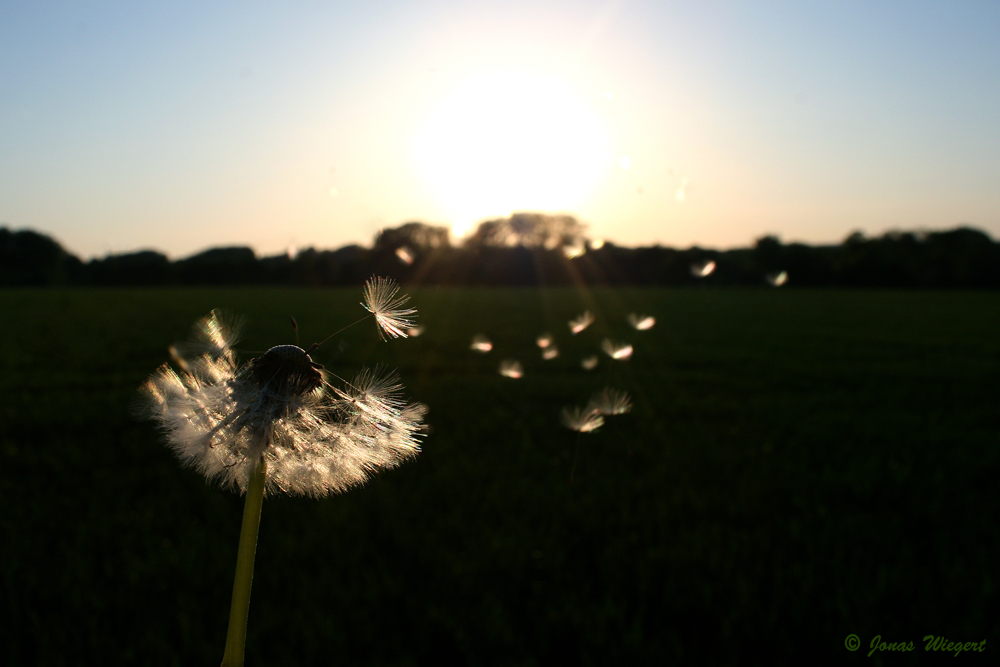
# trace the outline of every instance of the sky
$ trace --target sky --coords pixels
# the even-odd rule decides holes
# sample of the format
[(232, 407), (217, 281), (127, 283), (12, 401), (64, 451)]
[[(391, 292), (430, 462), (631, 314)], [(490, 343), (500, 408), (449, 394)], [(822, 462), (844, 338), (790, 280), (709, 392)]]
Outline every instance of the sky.
[(450, 226), (457, 237), (481, 221), (519, 211), (569, 213), (588, 225), (589, 236), (625, 245), (740, 247), (770, 233), (787, 242), (838, 243), (856, 229), (873, 236), (893, 229), (928, 230), (970, 225), (1000, 237), (1000, 2), (847, 1), (829, 2), (578, 0), (295, 2), (6, 2), (0, 8), (0, 226), (48, 233), (82, 259), (152, 248), (177, 259), (211, 247), (247, 244), (263, 255), (370, 243), (378, 230), (414, 220)]

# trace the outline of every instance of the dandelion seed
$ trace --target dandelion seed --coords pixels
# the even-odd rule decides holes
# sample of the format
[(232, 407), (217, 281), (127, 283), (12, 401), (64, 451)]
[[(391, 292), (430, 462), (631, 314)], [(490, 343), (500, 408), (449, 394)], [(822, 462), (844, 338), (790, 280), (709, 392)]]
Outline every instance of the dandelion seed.
[(411, 328), (406, 331), (407, 335), (411, 337), (417, 337), (423, 334), (425, 330), (425, 326), (419, 325)]
[(552, 335), (548, 333), (544, 333), (536, 339), (536, 343), (538, 347), (544, 349), (551, 345), (553, 341)]
[(575, 245), (571, 245), (563, 246), (562, 250), (564, 255), (568, 259), (574, 259), (583, 255), (586, 253), (586, 246), (582, 244), (577, 244)]
[(595, 369), (599, 362), (597, 355), (592, 355), (582, 359), (581, 364), (582, 368), (589, 371)]
[(499, 373), (503, 376), (515, 379), (521, 378), (523, 375), (523, 366), (517, 361), (508, 359), (500, 362), (499, 369)]
[(404, 263), (408, 265), (412, 265), (415, 259), (414, 255), (410, 249), (405, 246), (401, 246), (394, 251), (398, 259)]
[(627, 318), (630, 325), (637, 330), (647, 330), (653, 327), (656, 322), (655, 317), (643, 315), (638, 315), (634, 313), (630, 313)]
[(619, 360), (627, 360), (632, 356), (633, 348), (630, 344), (619, 342), (613, 342), (609, 339), (604, 339), (602, 343), (602, 348), (604, 352), (614, 359)]
[(691, 265), (691, 272), (693, 276), (700, 278), (710, 275), (716, 269), (716, 262), (711, 260), (703, 263), (695, 263)]
[(787, 272), (783, 270), (779, 272), (766, 275), (765, 277), (767, 281), (771, 286), (778, 287), (782, 286), (787, 282), (788, 276)]
[(414, 326), (413, 318), (417, 311), (411, 308), (402, 308), (410, 298), (405, 295), (396, 297), (399, 288), (395, 281), (388, 278), (376, 277), (368, 280), (364, 288), (364, 301), (361, 305), (375, 316), (381, 337), (386, 341), (386, 334), (394, 338), (399, 337), (407, 337), (406, 330)]
[(478, 334), (473, 337), (470, 347), (473, 350), (485, 354), (492, 350), (493, 346), (492, 342), (484, 335)]
[(602, 415), (609, 416), (624, 414), (632, 410), (632, 405), (631, 399), (627, 393), (623, 391), (606, 387), (593, 395), (588, 404), (589, 408)]
[(557, 346), (553, 345), (546, 348), (542, 351), (542, 356), (543, 360), (550, 360), (555, 358), (559, 356), (559, 351)]
[(572, 408), (563, 408), (560, 415), (562, 423), (569, 429), (582, 433), (595, 431), (604, 424), (604, 417), (590, 407), (582, 408), (578, 407)]
[(580, 333), (594, 322), (594, 317), (589, 310), (584, 312), (574, 319), (569, 321), (568, 325), (573, 335)]

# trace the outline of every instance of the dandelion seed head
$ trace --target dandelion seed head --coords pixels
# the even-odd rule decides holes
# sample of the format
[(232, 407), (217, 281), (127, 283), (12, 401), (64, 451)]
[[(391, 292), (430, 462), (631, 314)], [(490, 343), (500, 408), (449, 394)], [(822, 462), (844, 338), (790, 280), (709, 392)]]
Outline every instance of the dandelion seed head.
[(409, 299), (406, 295), (396, 297), (399, 287), (392, 279), (380, 277), (373, 277), (366, 282), (363, 293), (364, 299), (362, 306), (374, 315), (379, 328), (380, 335), (385, 341), (387, 335), (393, 337), (407, 337), (406, 331), (414, 326), (413, 320), (417, 311), (411, 308), (403, 308)]
[[(364, 370), (342, 388), (330, 385), (328, 373), (304, 350), (294, 345), (280, 345), (241, 365), (231, 347), (234, 336), (214, 313), (200, 321), (196, 330), (212, 338), (216, 348), (186, 356), (180, 373), (165, 364), (140, 387), (145, 399), (145, 414), (159, 423), (169, 445), (184, 464), (192, 466), (209, 479), (245, 492), (250, 476), (262, 456), (267, 462), (266, 491), (322, 497), (362, 483), (378, 470), (391, 468), (418, 454), (422, 409), (403, 400), (397, 375), (379, 369)], [(197, 350), (198, 340), (186, 349)]]
[(594, 317), (589, 309), (567, 323), (573, 335), (580, 333), (594, 322)]
[(583, 408), (579, 407), (569, 408), (563, 408), (560, 415), (563, 425), (572, 430), (577, 431), (582, 433), (595, 431), (604, 424), (604, 417), (588, 406)]

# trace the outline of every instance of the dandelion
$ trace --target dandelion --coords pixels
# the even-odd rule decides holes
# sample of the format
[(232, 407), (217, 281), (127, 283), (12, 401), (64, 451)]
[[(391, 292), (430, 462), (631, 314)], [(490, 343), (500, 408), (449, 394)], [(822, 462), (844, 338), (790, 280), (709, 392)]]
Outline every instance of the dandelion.
[(612, 358), (618, 360), (627, 360), (632, 356), (633, 348), (630, 344), (619, 342), (614, 342), (609, 339), (604, 339), (602, 343), (602, 350)]
[(563, 424), (570, 429), (582, 433), (591, 432), (596, 430), (604, 424), (604, 417), (591, 407), (589, 406), (584, 408), (576, 407), (572, 408), (563, 408), (560, 416)]
[(691, 272), (693, 276), (700, 278), (706, 277), (714, 271), (716, 267), (716, 262), (710, 260), (703, 263), (695, 263), (691, 265)]
[(630, 412), (632, 408), (632, 404), (631, 399), (627, 393), (623, 391), (606, 387), (593, 395), (588, 404), (588, 408), (592, 409), (595, 413), (606, 416), (612, 416), (624, 414)]
[(396, 298), (399, 287), (392, 279), (377, 277), (368, 281), (364, 288), (364, 301), (361, 305), (374, 315), (379, 328), (380, 334), (385, 341), (387, 335), (394, 337), (408, 337), (405, 331), (415, 326), (412, 317), (416, 315), (416, 309), (402, 308), (410, 298), (405, 295)]
[(767, 274), (765, 277), (766, 281), (772, 286), (779, 287), (787, 283), (788, 275), (786, 271), (783, 270), (779, 272)]
[[(351, 381), (335, 387), (328, 379), (333, 376), (309, 356), (320, 344), (305, 350), (295, 345), (278, 345), (246, 363), (239, 363), (233, 348), (239, 330), (214, 311), (195, 325), (195, 341), (173, 352), (180, 372), (165, 364), (142, 385), (146, 415), (158, 422), (170, 447), (184, 463), (225, 487), (238, 488), (246, 497), (223, 665), (242, 665), (255, 550), (263, 495), (278, 492), (316, 497), (342, 492), (367, 480), (375, 471), (392, 468), (417, 455), (425, 406), (403, 400), (397, 375), (380, 369), (362, 371)], [(406, 299), (394, 299), (396, 288), (391, 281), (376, 279), (365, 286), (366, 308), (374, 314), (381, 333), (397, 331), (415, 311), (399, 309)]]
[(589, 371), (595, 369), (599, 362), (597, 355), (591, 355), (581, 360), (581, 365), (583, 369)]
[(484, 335), (478, 334), (473, 337), (470, 347), (473, 350), (484, 354), (492, 350), (493, 346), (492, 342)]
[(630, 325), (637, 330), (647, 330), (651, 328), (655, 325), (656, 321), (654, 317), (645, 315), (638, 315), (635, 313), (630, 313), (627, 318)]
[(507, 359), (500, 362), (499, 369), (499, 373), (503, 376), (515, 379), (521, 378), (523, 375), (523, 366), (516, 360)]
[(557, 346), (553, 345), (546, 348), (542, 351), (542, 356), (543, 360), (550, 360), (555, 358), (559, 356), (559, 351)]
[(552, 335), (548, 333), (544, 333), (536, 339), (536, 343), (538, 347), (544, 349), (551, 345), (553, 341)]
[(574, 319), (569, 321), (568, 325), (573, 335), (580, 333), (594, 322), (594, 317), (589, 310), (584, 312)]

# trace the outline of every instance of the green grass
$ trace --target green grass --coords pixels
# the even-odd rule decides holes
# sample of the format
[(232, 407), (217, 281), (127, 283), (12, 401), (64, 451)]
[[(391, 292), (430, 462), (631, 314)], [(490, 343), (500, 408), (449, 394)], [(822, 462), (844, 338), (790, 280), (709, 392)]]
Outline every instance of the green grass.
[[(419, 338), (382, 343), (370, 320), (342, 332), (313, 355), (340, 376), (379, 361), (398, 369), (410, 398), (428, 404), (430, 431), (421, 457), (347, 494), (324, 499), (265, 499), (250, 614), (247, 664), (482, 665), (745, 664), (865, 659), (872, 636), (915, 642), (917, 652), (880, 657), (888, 665), (920, 662), (927, 633), (974, 642), (998, 637), (1000, 422), (1000, 293), (753, 290), (503, 290), (439, 289), (412, 293), (427, 333)], [(138, 384), (166, 359), (166, 345), (186, 338), (192, 322), (216, 306), (246, 316), (243, 358), (293, 338), (288, 316), (295, 315), (304, 347), (362, 316), (360, 290), (191, 290), (0, 290), (0, 396), (2, 577), (9, 624), (0, 654), (6, 664), (216, 664), (222, 656), (242, 502), (179, 466), (152, 426), (130, 416)], [(609, 380), (635, 397), (635, 410), (582, 437), (574, 484), (566, 484), (577, 436), (559, 425), (560, 408), (583, 403)], [(606, 335), (634, 343), (634, 358), (587, 373), (578, 364)], [(553, 332), (563, 355), (543, 363), (533, 339), (545, 330)], [(587, 307), (598, 316), (593, 327), (572, 338), (564, 322)], [(522, 380), (503, 379), (495, 370), (503, 357), (521, 358), (527, 372)], [(629, 331), (624, 316), (633, 310), (658, 318), (650, 332)], [(469, 351), (470, 337), (482, 331), (496, 344), (488, 356)], [(863, 650), (847, 653), (843, 639), (859, 634)]]

